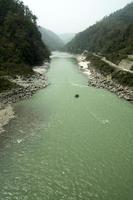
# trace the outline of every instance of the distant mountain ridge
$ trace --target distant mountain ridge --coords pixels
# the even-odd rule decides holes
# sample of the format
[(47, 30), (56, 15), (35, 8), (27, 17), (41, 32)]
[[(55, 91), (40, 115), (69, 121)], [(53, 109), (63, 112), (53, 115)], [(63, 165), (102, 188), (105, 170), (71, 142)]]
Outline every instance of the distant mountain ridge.
[(75, 53), (81, 53), (85, 50), (92, 52), (100, 53), (107, 56), (109, 58), (116, 60), (121, 58), (125, 55), (129, 54), (133, 54), (133, 3), (131, 3), (124, 7), (123, 9), (119, 10), (107, 17), (105, 17), (94, 25), (90, 27), (84, 31), (77, 34), (73, 40), (68, 43), (65, 47), (65, 50)]
[(47, 29), (42, 27), (39, 27), (39, 31), (41, 32), (43, 42), (44, 42), (51, 51), (56, 50), (60, 50), (64, 45), (63, 41), (62, 41), (58, 35), (50, 30)]
[(65, 44), (66, 44), (72, 40), (75, 36), (77, 34), (73, 33), (61, 33), (63, 34), (59, 34), (59, 36), (64, 43)]

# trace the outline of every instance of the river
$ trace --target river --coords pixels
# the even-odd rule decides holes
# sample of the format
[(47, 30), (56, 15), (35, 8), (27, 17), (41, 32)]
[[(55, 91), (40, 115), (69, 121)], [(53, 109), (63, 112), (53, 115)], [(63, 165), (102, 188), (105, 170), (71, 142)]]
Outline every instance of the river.
[[(107, 91), (87, 86), (88, 78), (80, 72), (76, 59), (71, 54), (57, 53), (53, 54), (48, 74), (48, 78), (50, 85), (45, 89), (41, 90), (34, 95), (31, 99), (22, 101), (13, 105), (16, 114), (16, 118), (12, 120), (6, 127), (6, 132), (0, 138), (0, 200), (97, 200), (133, 200), (133, 108), (131, 104), (119, 98), (113, 94)], [(79, 94), (79, 98), (75, 98), (75, 94)]]

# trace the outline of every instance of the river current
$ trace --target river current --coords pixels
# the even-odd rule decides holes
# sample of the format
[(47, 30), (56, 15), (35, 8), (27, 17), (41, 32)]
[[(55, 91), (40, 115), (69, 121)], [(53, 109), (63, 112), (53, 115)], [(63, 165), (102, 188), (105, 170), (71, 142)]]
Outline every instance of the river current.
[[(131, 104), (119, 98), (106, 90), (93, 88), (88, 86), (88, 78), (80, 71), (75, 57), (69, 54), (56, 52), (53, 53), (49, 71), (47, 75), (50, 85), (46, 88), (36, 93), (31, 99), (22, 101), (13, 105), (16, 114), (16, 118), (12, 120), (6, 127), (6, 132), (0, 136), (0, 200), (133, 200), (133, 108)], [(77, 93), (80, 98), (74, 98)]]

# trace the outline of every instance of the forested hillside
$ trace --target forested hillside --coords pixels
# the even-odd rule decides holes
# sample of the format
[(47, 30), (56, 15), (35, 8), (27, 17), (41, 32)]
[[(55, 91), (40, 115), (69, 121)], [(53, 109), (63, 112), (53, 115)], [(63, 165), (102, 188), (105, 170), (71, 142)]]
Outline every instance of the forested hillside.
[(42, 27), (39, 27), (39, 31), (41, 32), (43, 42), (48, 46), (51, 51), (56, 50), (60, 50), (64, 45), (63, 41), (61, 40), (57, 34), (49, 30)]
[(28, 7), (24, 6), (23, 2), (22, 2), (18, 0), (0, 0), (0, 75), (4, 75), (18, 73), (28, 73), (28, 71), (30, 71), (32, 66), (39, 65), (43, 63), (44, 59), (49, 58), (50, 53), (46, 46), (43, 43), (41, 39), (41, 35), (38, 29), (36, 20), (37, 20), (36, 16), (32, 14)]
[(74, 39), (67, 45), (66, 44), (65, 50), (75, 53), (82, 53), (85, 49), (91, 52), (93, 52), (100, 53), (104, 55), (115, 62), (119, 61), (121, 59), (127, 55), (129, 54), (133, 54), (133, 2), (122, 9), (114, 13), (107, 17), (104, 17), (104, 19), (98, 22), (84, 31), (76, 35)]

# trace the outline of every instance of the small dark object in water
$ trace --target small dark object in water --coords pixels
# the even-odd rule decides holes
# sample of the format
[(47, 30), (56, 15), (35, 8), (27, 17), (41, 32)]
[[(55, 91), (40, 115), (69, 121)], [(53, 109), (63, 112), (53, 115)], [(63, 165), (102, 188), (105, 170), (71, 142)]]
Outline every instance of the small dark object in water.
[(75, 98), (79, 98), (79, 94), (77, 94), (76, 93)]

